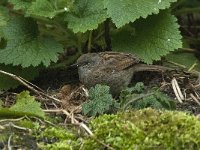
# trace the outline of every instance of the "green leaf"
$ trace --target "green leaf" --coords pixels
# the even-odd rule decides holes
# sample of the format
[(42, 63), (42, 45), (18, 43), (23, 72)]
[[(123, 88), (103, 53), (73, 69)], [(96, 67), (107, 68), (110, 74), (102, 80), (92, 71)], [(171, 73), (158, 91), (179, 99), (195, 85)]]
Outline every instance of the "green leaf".
[(149, 15), (154, 14), (158, 14), (160, 9), (165, 9), (170, 7), (170, 3), (178, 1), (176, 0), (104, 0), (105, 7), (107, 8), (107, 11), (109, 15), (112, 19), (114, 23), (115, 23), (117, 27), (121, 27), (126, 24), (130, 22), (134, 22), (137, 19), (141, 17), (145, 18)]
[(62, 52), (63, 50), (62, 46), (53, 39), (52, 38), (44, 37), (38, 37), (38, 32), (37, 25), (33, 20), (29, 18), (27, 19), (20, 17), (15, 16), (15, 19), (14, 17), (9, 21), (7, 25), (3, 30), (5, 37), (4, 37), (7, 41), (7, 45), (5, 49), (0, 49), (0, 63), (16, 65), (21, 65), (22, 67), (37, 66), (41, 64), (42, 63), (46, 66), (50, 65), (50, 61), (56, 62), (58, 59), (58, 53)]
[[(38, 76), (39, 74), (39, 70), (38, 68), (28, 67), (30, 68), (15, 67), (10, 65), (6, 65), (6, 66), (1, 64), (0, 66), (0, 70), (6, 71), (7, 72), (12, 73), (18, 76), (22, 77), (27, 80), (31, 80)], [(9, 90), (7, 89), (18, 87), (16, 86), (20, 85), (20, 83), (12, 78), (2, 74), (0, 74), (0, 90)]]
[(8, 0), (8, 2), (12, 3), (10, 4), (13, 4), (14, 8), (13, 6), (14, 10), (21, 10), (26, 11), (31, 5), (31, 0)]
[[(57, 11), (55, 7), (52, 3), (47, 0), (37, 0), (34, 2), (32, 2), (32, 4), (29, 8), (26, 13), (28, 16), (32, 15), (44, 17), (52, 18), (56, 16), (58, 12)], [(64, 12), (64, 9), (63, 10)]]
[[(6, 25), (8, 20), (9, 20), (9, 16), (8, 11), (5, 7), (1, 6), (0, 7), (0, 27), (5, 26)], [(0, 36), (1, 36), (1, 35), (0, 34)]]
[(68, 9), (65, 11), (69, 12), (73, 9), (75, 0), (55, 0), (57, 1), (53, 0), (50, 0), (52, 4), (53, 2), (55, 6), (57, 9), (65, 9), (63, 8)]
[(1, 108), (0, 111), (0, 118), (13, 118), (25, 116), (35, 116), (43, 118), (45, 117), (45, 113), (43, 111), (40, 107), (40, 103), (36, 101), (34, 97), (29, 95), (29, 93), (28, 91), (24, 91), (17, 95), (17, 97), (16, 104), (9, 108)]
[(172, 99), (163, 93), (159, 91), (155, 91), (153, 94), (147, 97), (145, 97), (139, 100), (132, 103), (132, 107), (136, 109), (143, 109), (149, 107), (156, 109), (162, 109), (175, 110), (176, 107), (174, 99)]
[(155, 109), (168, 109), (172, 110), (176, 108), (175, 103), (175, 101), (163, 93), (155, 87), (153, 87), (147, 91), (142, 82), (138, 82), (135, 86), (127, 88), (121, 91), (119, 98), (120, 103), (121, 107), (123, 110), (128, 108), (141, 109), (149, 107), (151, 107)]
[(57, 14), (62, 13), (67, 11), (71, 11), (70, 10), (73, 5), (73, 1), (75, 0), (61, 0), (57, 1), (53, 0), (38, 0), (34, 1), (30, 0), (7, 0), (14, 6), (14, 10), (20, 10), (24, 11), (26, 16), (32, 16), (30, 15), (36, 16), (52, 18), (56, 16)]
[(30, 96), (28, 91), (24, 91), (17, 95), (17, 97), (16, 104), (12, 106), (9, 110), (17, 112), (32, 114), (32, 115), (37, 116), (44, 118), (45, 114), (41, 108), (40, 107), (41, 104), (35, 100), (35, 97), (31, 96)]
[(114, 99), (113, 99), (111, 94), (109, 93), (110, 87), (105, 85), (100, 85), (98, 84), (94, 87), (90, 88), (89, 93), (89, 101), (83, 104), (82, 106), (82, 110), (85, 115), (96, 116), (98, 114), (102, 114), (106, 112), (110, 109), (110, 107), (115, 105), (116, 103)]
[(74, 12), (66, 14), (65, 21), (69, 22), (68, 23), (68, 27), (73, 30), (73, 32), (77, 33), (78, 32), (85, 32), (88, 30), (92, 30), (97, 28), (99, 24), (106, 20), (107, 16), (106, 10), (104, 8), (103, 1), (101, 0), (76, 0), (74, 4)]
[(179, 26), (176, 21), (177, 21), (175, 17), (168, 12), (170, 11), (163, 11), (158, 14), (159, 15), (154, 15), (150, 16), (146, 19), (142, 19), (137, 21), (134, 23), (135, 29), (131, 26), (131, 30), (128, 28), (124, 28), (120, 30), (113, 34), (112, 39), (113, 50), (118, 51), (134, 53), (135, 54), (145, 62), (150, 64), (154, 61), (152, 60), (158, 60), (163, 56), (169, 53), (169, 52), (179, 48), (182, 47), (181, 37), (179, 29), (178, 30)]

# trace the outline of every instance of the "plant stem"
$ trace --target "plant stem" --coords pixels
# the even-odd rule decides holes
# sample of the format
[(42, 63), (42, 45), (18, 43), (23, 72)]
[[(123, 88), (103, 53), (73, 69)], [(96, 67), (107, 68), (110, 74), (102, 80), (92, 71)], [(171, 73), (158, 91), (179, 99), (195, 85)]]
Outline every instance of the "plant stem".
[(107, 19), (104, 24), (105, 26), (105, 36), (104, 34), (105, 38), (106, 46), (106, 50), (111, 50), (112, 49), (111, 44), (110, 31), (109, 23), (109, 19)]
[(200, 11), (200, 7), (195, 7), (197, 8), (183, 8), (174, 12), (174, 13), (176, 16), (179, 15), (188, 14), (195, 13), (199, 13)]
[(82, 39), (82, 34), (81, 33), (77, 33), (77, 43), (78, 53), (81, 54), (82, 54), (82, 41), (81, 43)]
[(134, 98), (129, 101), (123, 106), (123, 110), (125, 110), (128, 106), (129, 105), (134, 102), (138, 100), (142, 99), (149, 96), (153, 95), (155, 93), (149, 93), (140, 95), (139, 96)]
[(178, 1), (171, 6), (172, 8), (173, 9), (174, 9), (184, 3), (186, 0), (180, 0)]
[(89, 31), (88, 45), (87, 49), (89, 53), (90, 51), (91, 53), (92, 41), (92, 31)]

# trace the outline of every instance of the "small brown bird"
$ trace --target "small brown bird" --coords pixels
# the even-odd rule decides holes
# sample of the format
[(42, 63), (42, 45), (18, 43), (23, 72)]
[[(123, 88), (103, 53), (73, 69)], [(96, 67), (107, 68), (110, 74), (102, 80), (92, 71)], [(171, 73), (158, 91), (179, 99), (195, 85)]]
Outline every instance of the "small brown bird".
[(97, 84), (101, 84), (108, 85), (110, 88), (111, 93), (114, 95), (119, 95), (120, 91), (129, 85), (133, 76), (135, 72), (142, 71), (156, 71), (161, 70), (160, 65), (159, 68), (155, 67), (151, 67), (148, 65), (143, 64), (139, 64), (140, 61), (141, 60), (132, 54), (123, 53), (117, 52), (101, 52), (99, 53), (91, 53), (83, 54), (77, 61), (79, 77), (80, 81), (88, 88), (89, 88), (96, 85)]

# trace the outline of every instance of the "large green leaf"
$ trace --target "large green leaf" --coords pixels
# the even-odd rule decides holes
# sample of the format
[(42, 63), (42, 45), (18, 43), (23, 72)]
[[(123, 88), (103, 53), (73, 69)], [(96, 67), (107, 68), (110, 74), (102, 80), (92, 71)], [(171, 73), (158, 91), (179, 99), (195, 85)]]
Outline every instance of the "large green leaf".
[(107, 16), (106, 11), (104, 8), (103, 1), (101, 0), (76, 0), (74, 4), (74, 10), (72, 13), (68, 13), (65, 18), (65, 22), (66, 20), (68, 23), (68, 27), (72, 29), (74, 33), (81, 32), (85, 32), (88, 30), (92, 30), (97, 28), (99, 24), (106, 20)]
[(148, 63), (152, 63), (154, 59), (155, 60), (159, 60), (161, 56), (163, 56), (169, 53), (169, 52), (179, 48), (182, 47), (181, 36), (178, 28), (179, 28), (178, 24), (176, 22), (176, 18), (167, 11), (163, 11), (156, 15), (152, 15), (145, 19), (142, 19), (135, 22), (134, 25), (135, 28), (131, 27), (131, 31), (129, 28), (124, 28), (120, 30), (113, 34), (112, 39), (113, 50), (120, 51), (128, 52), (136, 54), (140, 58), (145, 62)]
[[(8, 20), (9, 20), (9, 16), (8, 11), (5, 7), (1, 6), (0, 7), (0, 27), (5, 26), (6, 25)], [(1, 36), (1, 35), (0, 34), (0, 36)]]
[(1, 108), (0, 111), (0, 118), (13, 118), (25, 116), (35, 116), (43, 118), (45, 117), (45, 113), (43, 111), (40, 107), (41, 104), (35, 100), (35, 97), (31, 96), (30, 96), (28, 91), (24, 91), (17, 95), (17, 97), (16, 104), (12, 106), (8, 109), (9, 108)]
[(107, 11), (109, 15), (112, 19), (114, 23), (115, 23), (117, 27), (121, 27), (126, 24), (130, 22), (134, 22), (137, 19), (141, 17), (145, 18), (149, 15), (153, 13), (156, 14), (158, 14), (160, 9), (165, 9), (170, 7), (170, 3), (172, 2), (176, 2), (178, 0), (104, 0), (105, 7), (107, 8)]
[(18, 112), (28, 113), (34, 115), (34, 116), (38, 116), (44, 118), (45, 114), (41, 108), (40, 107), (41, 104), (35, 100), (35, 97), (28, 95), (30, 94), (29, 91), (24, 91), (17, 95), (17, 97), (16, 104), (12, 106), (9, 110), (15, 111)]
[(9, 21), (7, 25), (3, 30), (5, 37), (4, 37), (7, 41), (7, 45), (5, 49), (0, 49), (0, 63), (16, 65), (21, 65), (22, 67), (37, 66), (41, 64), (42, 63), (46, 66), (50, 65), (50, 61), (56, 62), (58, 59), (58, 53), (63, 51), (63, 49), (61, 45), (51, 38), (45, 37), (38, 37), (38, 33), (37, 24), (31, 19), (27, 19), (20, 17), (15, 16), (15, 19), (14, 17)]
[[(6, 66), (1, 64), (0, 66), (0, 70), (6, 71), (7, 72), (12, 73), (21, 77), (25, 78), (27, 80), (31, 80), (38, 76), (39, 74), (39, 69), (37, 68), (30, 67), (26, 68), (18, 67), (14, 67), (10, 65), (6, 65)], [(20, 83), (12, 78), (2, 74), (0, 74), (0, 90), (8, 90), (8, 89), (17, 87)]]
[(30, 1), (24, 0), (9, 0), (10, 3), (13, 4), (15, 10), (22, 10), (24, 11), (26, 16), (31, 16), (31, 15), (35, 16), (44, 17), (52, 18), (56, 16), (58, 14), (67, 11), (69, 11), (72, 6), (74, 0), (61, 0), (57, 1), (53, 0), (37, 0), (33, 1), (29, 0)]
[(65, 12), (64, 7), (64, 5), (62, 10), (57, 10), (56, 6), (54, 4), (47, 0), (37, 0), (34, 2), (32, 2), (32, 4), (28, 9), (26, 13), (26, 15), (30, 16), (31, 15), (43, 17), (53, 18), (54, 17), (58, 14), (62, 12)]
[(52, 18), (57, 14), (56, 9), (52, 3), (51, 3), (47, 0), (37, 0), (34, 2), (32, 2), (32, 4), (29, 8), (26, 13), (27, 13), (29, 17), (29, 15), (34, 15), (39, 16)]
[(31, 5), (31, 1), (29, 0), (24, 1), (26, 0), (8, 0), (9, 3), (10, 1), (11, 5), (12, 3), (14, 7), (12, 7), (16, 10), (21, 10), (26, 11)]

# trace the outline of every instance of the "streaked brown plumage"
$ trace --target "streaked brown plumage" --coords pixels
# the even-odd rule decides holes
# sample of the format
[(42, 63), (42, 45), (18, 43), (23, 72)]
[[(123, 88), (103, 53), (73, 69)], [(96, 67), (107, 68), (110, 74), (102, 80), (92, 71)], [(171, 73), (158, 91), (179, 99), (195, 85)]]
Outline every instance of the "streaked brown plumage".
[(146, 71), (163, 71), (161, 66), (151, 66), (143, 64), (139, 64), (140, 61), (135, 55), (131, 54), (116, 52), (101, 52), (99, 53), (91, 53), (83, 54), (77, 61), (79, 77), (80, 81), (87, 87), (89, 88), (96, 85), (97, 84), (104, 84), (110, 86), (110, 90), (113, 95), (118, 95), (122, 89), (123, 89), (129, 85), (133, 76), (135, 72), (148, 70)]

